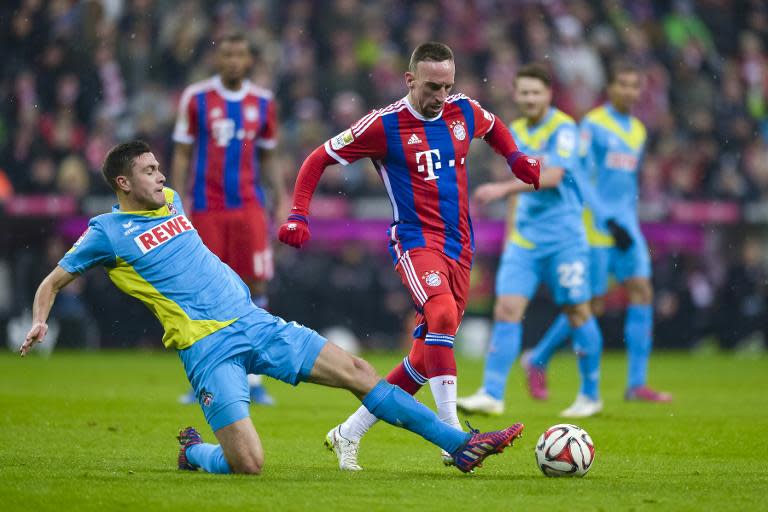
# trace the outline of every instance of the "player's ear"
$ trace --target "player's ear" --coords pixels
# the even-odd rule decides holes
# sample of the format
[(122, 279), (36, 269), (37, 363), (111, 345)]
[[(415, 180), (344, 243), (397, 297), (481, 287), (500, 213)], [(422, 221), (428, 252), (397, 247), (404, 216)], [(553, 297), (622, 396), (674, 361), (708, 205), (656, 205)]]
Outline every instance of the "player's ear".
[(415, 76), (411, 71), (407, 71), (404, 73), (405, 83), (409, 90), (411, 90), (415, 88)]
[(119, 190), (125, 193), (129, 193), (132, 187), (130, 181), (128, 177), (123, 175), (120, 175), (115, 178), (115, 182)]

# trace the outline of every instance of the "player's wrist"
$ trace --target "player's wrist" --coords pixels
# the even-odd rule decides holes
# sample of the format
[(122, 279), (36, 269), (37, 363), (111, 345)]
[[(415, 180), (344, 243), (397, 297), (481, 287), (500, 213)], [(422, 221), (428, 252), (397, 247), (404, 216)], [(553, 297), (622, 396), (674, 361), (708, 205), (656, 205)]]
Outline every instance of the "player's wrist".
[(520, 151), (514, 151), (507, 156), (507, 161), (510, 166), (512, 166), (520, 157), (524, 157), (526, 155)]
[(308, 217), (305, 215), (294, 213), (290, 213), (287, 218), (287, 221), (294, 222), (300, 222), (308, 225)]

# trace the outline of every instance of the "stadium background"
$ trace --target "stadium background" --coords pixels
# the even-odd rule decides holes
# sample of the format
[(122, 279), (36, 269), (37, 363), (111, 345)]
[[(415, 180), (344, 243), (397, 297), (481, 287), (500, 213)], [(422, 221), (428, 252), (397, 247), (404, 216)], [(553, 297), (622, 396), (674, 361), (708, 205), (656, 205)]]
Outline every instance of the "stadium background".
[[(371, 108), (390, 103), (404, 94), (402, 74), (412, 47), (431, 38), (447, 42), (457, 54), (457, 88), (509, 121), (514, 117), (510, 87), (518, 66), (533, 59), (549, 61), (556, 74), (556, 105), (577, 118), (603, 99), (607, 63), (616, 55), (627, 55), (647, 71), (647, 82), (637, 114), (649, 129), (650, 140), (641, 176), (641, 214), (653, 256), (657, 346), (681, 348), (760, 348), (768, 328), (766, 272), (768, 205), (768, 7), (762, 1), (510, 1), (372, 2), (356, 0), (304, 1), (24, 0), (1, 3), (0, 21), (0, 336), (16, 347), (26, 330), (35, 286), (83, 230), (89, 217), (109, 210), (113, 196), (98, 172), (103, 155), (114, 143), (138, 136), (151, 143), (167, 171), (170, 166), (172, 126), (180, 93), (186, 84), (211, 74), (212, 40), (234, 28), (244, 29), (260, 52), (253, 80), (275, 91), (281, 114), (278, 162), (291, 188), (302, 159), (318, 144), (346, 127)], [(367, 348), (394, 348), (407, 338), (411, 306), (385, 251), (385, 232), (392, 210), (370, 162), (361, 162), (343, 170), (336, 166), (326, 171), (313, 204), (313, 242), (302, 252), (276, 246), (277, 276), (269, 291), (274, 312), (322, 330), (337, 324), (349, 328)], [(59, 324), (59, 346), (160, 348), (160, 326), (140, 303), (116, 293), (103, 272), (93, 271), (61, 293), (52, 314)], [(488, 318), (493, 298), (493, 274), (503, 235), (503, 205), (474, 213), (479, 249), (467, 315)], [(470, 171), (474, 185), (506, 175), (505, 163), (478, 142), (474, 145)], [(545, 293), (540, 295), (528, 317), (527, 339), (535, 336), (554, 314)], [(606, 324), (608, 345), (620, 346), (621, 292), (612, 292)]]

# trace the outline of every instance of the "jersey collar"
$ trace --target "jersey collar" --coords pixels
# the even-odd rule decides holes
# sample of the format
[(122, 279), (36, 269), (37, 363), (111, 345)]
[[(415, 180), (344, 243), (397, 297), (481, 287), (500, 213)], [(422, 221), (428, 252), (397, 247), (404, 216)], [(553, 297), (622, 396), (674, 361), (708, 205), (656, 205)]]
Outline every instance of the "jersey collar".
[(245, 97), (250, 87), (250, 81), (246, 79), (242, 81), (240, 89), (235, 91), (225, 88), (221, 79), (220, 75), (215, 75), (212, 80), (214, 88), (217, 92), (220, 95), (227, 101), (234, 101), (232, 102), (242, 101)]
[(435, 116), (431, 118), (428, 118), (419, 113), (413, 106), (410, 101), (407, 94), (404, 99), (406, 106), (409, 111), (413, 116), (422, 121), (430, 122), (439, 119), (442, 115), (443, 111), (445, 107)]

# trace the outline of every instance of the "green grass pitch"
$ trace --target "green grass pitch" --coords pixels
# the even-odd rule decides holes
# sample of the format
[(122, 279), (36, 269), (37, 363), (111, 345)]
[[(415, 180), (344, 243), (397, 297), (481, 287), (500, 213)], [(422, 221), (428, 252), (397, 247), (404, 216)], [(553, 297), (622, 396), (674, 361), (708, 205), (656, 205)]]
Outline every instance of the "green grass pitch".
[[(608, 354), (603, 365), (604, 414), (577, 422), (590, 433), (596, 445), (596, 463), (584, 479), (553, 479), (544, 477), (534, 463), (533, 446), (543, 429), (560, 421), (556, 414), (574, 398), (577, 378), (573, 358), (564, 354), (554, 359), (551, 371), (552, 398), (544, 404), (528, 399), (519, 366), (514, 369), (508, 388), (508, 412), (501, 418), (470, 417), (474, 425), (486, 431), (519, 420), (526, 424), (525, 436), (503, 454), (492, 457), (472, 476), (441, 465), (438, 449), (408, 432), (380, 423), (363, 441), (360, 460), (366, 471), (355, 474), (338, 472), (334, 456), (321, 446), (326, 432), (358, 407), (350, 393), (304, 384), (295, 388), (269, 380), (268, 384), (279, 403), (275, 408), (251, 407), (252, 415), (266, 450), (265, 474), (257, 477), (224, 476), (176, 471), (177, 430), (187, 425), (199, 426), (207, 440), (214, 439), (197, 406), (180, 406), (174, 401), (186, 388), (181, 363), (174, 354), (159, 352), (57, 352), (49, 359), (0, 354), (0, 511), (19, 510), (259, 510), (343, 510), (371, 512), (377, 510), (506, 510), (768, 510), (768, 468), (768, 359), (737, 360), (730, 355), (694, 357), (684, 354), (657, 354), (652, 362), (653, 384), (675, 393), (675, 402), (667, 405), (625, 403), (622, 399), (625, 364), (623, 353)], [(472, 393), (479, 384), (482, 362), (460, 360), (460, 394)], [(398, 361), (396, 355), (369, 358), (382, 373)], [(422, 391), (417, 397), (431, 405), (429, 391)]]

